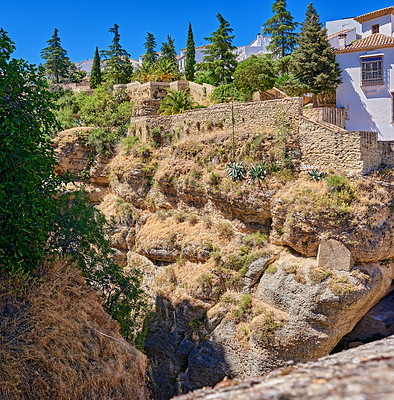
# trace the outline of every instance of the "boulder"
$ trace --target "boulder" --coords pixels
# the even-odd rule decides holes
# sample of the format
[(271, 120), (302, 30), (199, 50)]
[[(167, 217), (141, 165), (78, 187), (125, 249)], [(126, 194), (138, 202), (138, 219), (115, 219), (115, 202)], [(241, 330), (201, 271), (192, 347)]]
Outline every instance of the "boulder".
[(318, 266), (321, 267), (345, 271), (349, 271), (353, 268), (354, 264), (351, 253), (342, 243), (336, 240), (332, 239), (324, 240), (320, 243), (318, 250), (317, 258)]

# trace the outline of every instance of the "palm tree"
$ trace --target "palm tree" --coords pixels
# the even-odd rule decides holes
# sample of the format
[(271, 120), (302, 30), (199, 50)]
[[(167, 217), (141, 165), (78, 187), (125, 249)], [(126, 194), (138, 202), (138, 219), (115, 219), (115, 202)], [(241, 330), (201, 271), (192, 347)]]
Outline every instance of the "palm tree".
[(135, 80), (139, 81), (143, 83), (154, 80), (154, 66), (153, 66), (145, 60), (143, 60), (142, 65), (140, 65), (132, 77), (132, 81)]
[(177, 91), (173, 91), (169, 90), (161, 102), (160, 106), (159, 111), (162, 115), (168, 115), (179, 114), (186, 110), (190, 110), (190, 109), (194, 108), (194, 102), (191, 96), (184, 90)]

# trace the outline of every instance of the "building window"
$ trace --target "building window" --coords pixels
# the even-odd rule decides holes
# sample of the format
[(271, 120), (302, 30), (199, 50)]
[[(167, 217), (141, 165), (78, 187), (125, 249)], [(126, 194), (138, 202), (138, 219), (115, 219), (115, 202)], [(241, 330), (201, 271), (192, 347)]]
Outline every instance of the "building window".
[(379, 24), (375, 24), (377, 25), (372, 25), (372, 34), (380, 33), (379, 32)]
[(362, 86), (371, 86), (384, 84), (383, 77), (383, 56), (375, 56), (377, 57), (364, 58), (361, 60), (362, 82)]

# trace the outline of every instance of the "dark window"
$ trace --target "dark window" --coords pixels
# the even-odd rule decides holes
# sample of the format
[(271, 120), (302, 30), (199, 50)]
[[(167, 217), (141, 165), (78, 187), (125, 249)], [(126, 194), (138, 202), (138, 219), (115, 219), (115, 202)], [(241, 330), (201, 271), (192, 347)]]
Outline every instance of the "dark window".
[(377, 25), (372, 25), (372, 34), (380, 33), (379, 32), (379, 24), (375, 24)]
[(379, 85), (384, 84), (383, 77), (383, 57), (379, 56), (376, 57), (364, 58), (361, 60), (362, 82), (362, 86), (368, 86)]

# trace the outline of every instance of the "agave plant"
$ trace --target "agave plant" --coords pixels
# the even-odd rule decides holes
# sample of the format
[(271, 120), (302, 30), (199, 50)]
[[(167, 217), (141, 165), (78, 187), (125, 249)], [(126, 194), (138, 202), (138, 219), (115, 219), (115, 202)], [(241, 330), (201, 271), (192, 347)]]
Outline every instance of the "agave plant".
[(231, 164), (227, 164), (227, 177), (231, 177), (232, 181), (241, 181), (245, 179), (247, 175), (247, 172), (242, 162), (238, 163), (234, 162)]
[(160, 107), (158, 111), (163, 115), (170, 115), (179, 114), (186, 110), (194, 108), (194, 102), (192, 98), (185, 90), (175, 91), (168, 90), (167, 94), (165, 96), (161, 102)]
[(311, 170), (313, 171), (309, 171), (308, 173), (311, 180), (318, 181), (323, 180), (327, 175), (327, 173), (323, 172), (319, 173), (318, 170)]
[(257, 180), (257, 181), (260, 187), (261, 183), (261, 180), (265, 179), (268, 173), (266, 164), (263, 160), (263, 162), (252, 164), (248, 173), (248, 176), (250, 180)]

